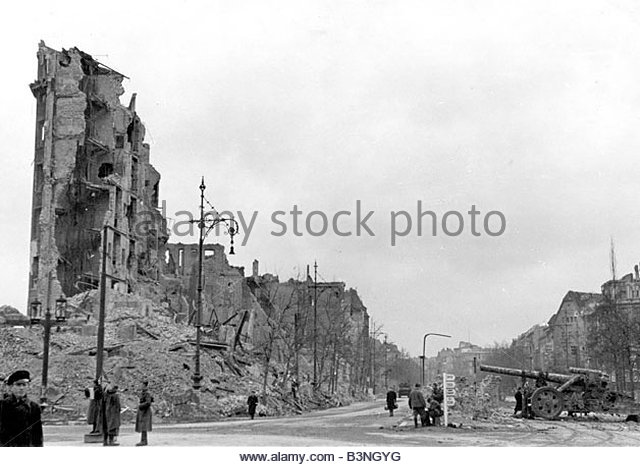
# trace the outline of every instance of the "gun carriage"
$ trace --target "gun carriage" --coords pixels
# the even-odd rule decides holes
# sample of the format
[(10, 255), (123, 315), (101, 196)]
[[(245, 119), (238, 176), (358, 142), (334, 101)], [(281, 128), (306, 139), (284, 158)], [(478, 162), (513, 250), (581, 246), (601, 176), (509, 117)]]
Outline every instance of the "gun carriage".
[(480, 371), (535, 380), (535, 388), (530, 395), (531, 410), (535, 416), (547, 419), (557, 418), (563, 410), (572, 413), (605, 412), (613, 408), (617, 395), (608, 389), (609, 378), (607, 374), (597, 370), (581, 368), (569, 368), (570, 374), (565, 374), (515, 369), (480, 364)]

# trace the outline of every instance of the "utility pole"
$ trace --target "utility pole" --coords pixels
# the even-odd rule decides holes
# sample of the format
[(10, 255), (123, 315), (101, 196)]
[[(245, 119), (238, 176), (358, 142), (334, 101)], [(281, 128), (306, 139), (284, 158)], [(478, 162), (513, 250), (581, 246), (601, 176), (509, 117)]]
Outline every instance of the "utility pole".
[(384, 366), (385, 370), (384, 371), (385, 385), (385, 389), (388, 388), (388, 377), (387, 356), (387, 350), (388, 352), (387, 344), (387, 334), (385, 334), (384, 347)]
[(376, 392), (376, 371), (375, 367), (376, 363), (375, 358), (375, 344), (376, 340), (375, 323), (374, 324), (374, 329), (372, 333), (372, 379), (373, 383), (372, 385), (373, 391), (374, 396)]
[(313, 389), (316, 390), (317, 388), (317, 261), (314, 260), (314, 303), (313, 326)]
[(104, 335), (105, 331), (106, 299), (106, 279), (107, 275), (106, 271), (107, 255), (107, 247), (108, 243), (107, 236), (108, 225), (104, 225), (102, 233), (103, 240), (102, 251), (102, 259), (100, 285), (99, 317), (97, 341), (96, 368), (96, 380), (100, 380), (103, 372)]

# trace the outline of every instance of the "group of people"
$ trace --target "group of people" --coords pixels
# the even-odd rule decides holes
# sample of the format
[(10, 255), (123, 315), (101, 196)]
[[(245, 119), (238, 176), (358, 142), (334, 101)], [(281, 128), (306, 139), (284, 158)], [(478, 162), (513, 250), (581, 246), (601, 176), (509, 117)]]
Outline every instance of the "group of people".
[[(418, 421), (420, 419), (420, 426), (440, 426), (443, 413), (442, 406), (444, 398), (444, 394), (441, 387), (437, 383), (433, 383), (431, 395), (426, 399), (421, 389), (421, 385), (416, 383), (414, 389), (410, 392), (408, 403), (409, 407), (413, 412), (414, 424), (416, 428), (419, 426)], [(394, 410), (398, 408), (397, 401), (397, 394), (393, 388), (390, 388), (386, 395), (386, 408), (389, 412), (389, 417), (393, 416)]]
[[(102, 434), (104, 446), (119, 446), (117, 440), (121, 423), (120, 415), (122, 411), (117, 385), (109, 384), (103, 387), (98, 380), (94, 380), (93, 390), (85, 389), (85, 396), (91, 399), (87, 415), (87, 423), (93, 426), (90, 434)], [(151, 406), (154, 400), (148, 390), (149, 382), (144, 380), (141, 388), (136, 417), (135, 431), (141, 434), (141, 440), (135, 446), (148, 446), (148, 432), (152, 430), (152, 411)]]
[(418, 428), (418, 419), (420, 419), (421, 426), (440, 426), (443, 413), (442, 405), (444, 400), (444, 394), (440, 386), (434, 382), (432, 388), (432, 393), (426, 400), (422, 391), (420, 383), (416, 383), (414, 388), (409, 395), (409, 399), (408, 403), (413, 412), (414, 424), (415, 428)]
[[(31, 378), (29, 371), (25, 370), (19, 370), (14, 372), (1, 382), (2, 386), (0, 393), (0, 447), (43, 447), (42, 409), (40, 404), (30, 399), (28, 394)], [(121, 422), (120, 416), (122, 409), (117, 385), (110, 384), (104, 387), (96, 379), (92, 389), (86, 389), (85, 394), (90, 400), (87, 421), (92, 427), (91, 434), (103, 436), (103, 446), (118, 446), (117, 439)], [(152, 430), (152, 408), (153, 399), (148, 389), (148, 382), (144, 380), (139, 396), (139, 403), (137, 409), (135, 431), (141, 433), (141, 441), (135, 446), (146, 446), (148, 442), (147, 433)]]

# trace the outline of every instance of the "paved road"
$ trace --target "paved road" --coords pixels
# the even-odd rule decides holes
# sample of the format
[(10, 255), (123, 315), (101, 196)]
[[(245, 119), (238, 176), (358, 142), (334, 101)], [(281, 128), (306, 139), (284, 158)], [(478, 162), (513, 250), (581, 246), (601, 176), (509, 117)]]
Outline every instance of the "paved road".
[[(405, 399), (401, 399), (400, 408), (392, 418), (383, 409), (384, 401), (357, 403), (348, 407), (336, 408), (293, 417), (250, 419), (231, 419), (219, 422), (171, 425), (156, 425), (149, 438), (152, 446), (416, 446), (640, 446), (640, 427), (635, 423), (623, 423), (620, 418), (611, 417), (599, 422), (592, 419), (550, 421), (540, 420), (527, 421), (512, 419), (478, 422), (463, 420), (454, 414), (451, 421), (462, 424), (462, 428), (423, 428), (415, 429)], [(45, 442), (47, 446), (91, 446), (83, 444), (83, 434), (88, 432), (87, 426), (45, 426)], [(134, 431), (132, 424), (121, 427), (119, 441), (122, 446), (133, 446), (140, 438)]]

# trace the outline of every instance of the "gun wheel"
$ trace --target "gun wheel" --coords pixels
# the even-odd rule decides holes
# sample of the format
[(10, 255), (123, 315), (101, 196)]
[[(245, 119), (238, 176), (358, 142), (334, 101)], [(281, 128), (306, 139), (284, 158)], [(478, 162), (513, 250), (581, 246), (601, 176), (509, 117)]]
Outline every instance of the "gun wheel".
[(563, 409), (563, 399), (562, 394), (552, 387), (543, 387), (535, 390), (532, 395), (531, 400), (531, 407), (534, 415), (546, 419), (554, 419), (559, 416)]

